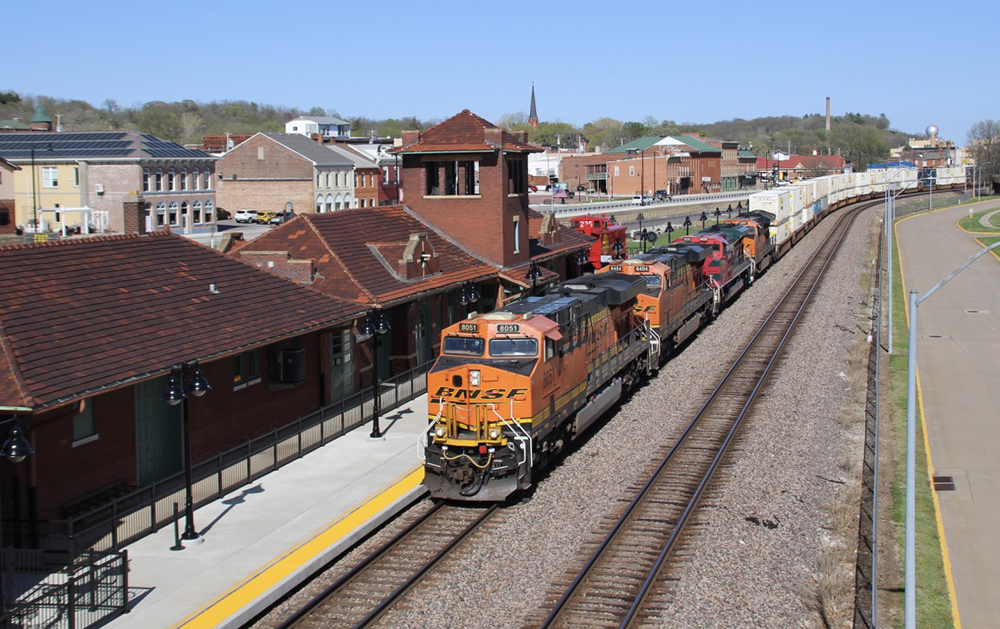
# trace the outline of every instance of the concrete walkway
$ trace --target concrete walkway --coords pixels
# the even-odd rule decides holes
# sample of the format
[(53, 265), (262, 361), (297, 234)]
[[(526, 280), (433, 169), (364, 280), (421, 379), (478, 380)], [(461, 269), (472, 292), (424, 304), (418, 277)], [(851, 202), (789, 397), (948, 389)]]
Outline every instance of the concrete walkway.
[(426, 394), (383, 416), (381, 424), (386, 436), (381, 440), (371, 440), (369, 423), (212, 504), (199, 508), (195, 514), (196, 529), (203, 535), (203, 543), (187, 543), (185, 550), (173, 551), (174, 533), (172, 526), (129, 546), (131, 611), (105, 626), (114, 629), (207, 629), (211, 628), (234, 629), (244, 624), (359, 539), (423, 495), (421, 458), (416, 439), (428, 424)]
[[(954, 490), (940, 488), (935, 494), (944, 535), (946, 569), (950, 567), (958, 616), (956, 624), (964, 629), (990, 629), (1000, 626), (1000, 547), (995, 529), (1000, 519), (1000, 381), (1000, 262), (989, 254), (965, 270), (918, 307), (917, 322), (918, 388), (924, 416), (933, 475), (954, 478)], [(962, 216), (1000, 206), (996, 200), (979, 205), (950, 208), (902, 219), (896, 227), (905, 291), (915, 290), (921, 296), (981, 250), (975, 235), (961, 230), (956, 223)]]

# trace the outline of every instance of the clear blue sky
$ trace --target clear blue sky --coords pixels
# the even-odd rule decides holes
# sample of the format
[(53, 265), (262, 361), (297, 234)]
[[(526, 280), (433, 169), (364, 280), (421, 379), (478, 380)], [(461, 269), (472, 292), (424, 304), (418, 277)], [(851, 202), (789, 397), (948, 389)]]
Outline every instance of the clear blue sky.
[(534, 82), (540, 119), (580, 125), (603, 116), (639, 122), (647, 116), (684, 122), (703, 122), (768, 115), (822, 113), (830, 95), (834, 116), (849, 111), (889, 117), (892, 127), (915, 134), (934, 122), (943, 137), (964, 145), (967, 129), (978, 120), (1000, 117), (1000, 74), (996, 69), (998, 41), (994, 31), (1000, 12), (990, 0), (825, 2), (642, 1), (604, 2), (569, 0), (323, 2), (203, 1), (143, 2), (112, 0), (89, 2), (56, 0), (44, 3), (8, 2), (3, 10), (5, 58), (0, 90), (86, 101), (98, 106), (109, 98), (126, 107), (153, 100), (242, 100), (307, 109), (317, 105), (345, 116), (446, 118), (466, 108), (494, 122), (506, 113), (527, 112)]

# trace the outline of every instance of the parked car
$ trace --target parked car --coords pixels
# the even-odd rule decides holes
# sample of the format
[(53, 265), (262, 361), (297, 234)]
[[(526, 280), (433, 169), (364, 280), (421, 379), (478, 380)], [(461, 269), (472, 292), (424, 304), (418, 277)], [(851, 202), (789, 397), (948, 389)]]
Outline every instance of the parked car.
[(536, 185), (529, 185), (528, 188), (529, 192), (531, 192), (533, 193), (538, 191), (538, 189)]
[(258, 212), (256, 209), (237, 209), (235, 215), (235, 219), (237, 223), (250, 223), (257, 222)]
[(671, 197), (667, 190), (658, 190), (654, 192), (654, 197), (653, 197), (655, 201), (669, 201)]
[(648, 198), (644, 195), (634, 195), (632, 198), (632, 205), (645, 205), (649, 202)]
[(223, 208), (219, 207), (216, 210), (216, 220), (226, 220), (231, 218), (231, 213)]
[(255, 222), (259, 224), (268, 224), (277, 212), (273, 211), (258, 211)]
[(294, 211), (289, 211), (287, 212), (277, 212), (269, 219), (268, 223), (272, 225), (277, 225), (292, 220), (295, 216)]

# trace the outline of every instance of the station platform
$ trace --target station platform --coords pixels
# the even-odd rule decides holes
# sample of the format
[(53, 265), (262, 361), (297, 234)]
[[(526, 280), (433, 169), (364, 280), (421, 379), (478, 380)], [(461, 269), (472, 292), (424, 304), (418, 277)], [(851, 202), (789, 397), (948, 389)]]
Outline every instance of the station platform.
[(370, 439), (371, 423), (362, 426), (257, 481), (195, 511), (195, 526), (203, 541), (186, 542), (184, 550), (172, 551), (176, 539), (171, 526), (128, 546), (130, 611), (105, 625), (113, 629), (237, 629), (310, 576), (318, 568), (345, 552), (358, 540), (426, 494), (420, 482), (423, 474), (417, 438), (427, 425), (427, 394), (381, 416), (382, 439)]
[[(964, 629), (996, 628), (1000, 614), (1000, 546), (996, 542), (996, 524), (1000, 519), (1000, 423), (1000, 406), (996, 386), (1000, 378), (1000, 259), (988, 254), (967, 268), (917, 307), (916, 330), (918, 403), (925, 420), (924, 434), (932, 476), (939, 477), (934, 495), (946, 571), (952, 593), (952, 612), (955, 626)], [(895, 225), (905, 294), (914, 289), (921, 297), (984, 248), (976, 239), (990, 235), (966, 232), (956, 222), (971, 213), (1000, 209), (1000, 200), (947, 208), (902, 219)], [(893, 346), (907, 348), (907, 329), (897, 331)]]

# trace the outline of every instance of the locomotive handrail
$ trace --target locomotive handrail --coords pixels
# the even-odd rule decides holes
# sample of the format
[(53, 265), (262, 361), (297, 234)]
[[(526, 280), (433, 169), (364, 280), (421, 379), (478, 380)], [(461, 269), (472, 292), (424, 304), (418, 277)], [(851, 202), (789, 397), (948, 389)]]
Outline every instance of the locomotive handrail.
[[(533, 450), (530, 436), (521, 424), (513, 419), (514, 415), (513, 408), (513, 400), (510, 401), (511, 409), (511, 415), (510, 419), (505, 418), (498, 412), (495, 404), (488, 404), (489, 407), (505, 426), (509, 426), (515, 434), (514, 439), (523, 442), (522, 453), (523, 458), (519, 464), (527, 461), (529, 470), (533, 464)], [(519, 437), (517, 433), (521, 433)]]
[(428, 440), (431, 429), (438, 421), (443, 413), (444, 407), (443, 405), (439, 405), (439, 409), (437, 414), (431, 421), (425, 430), (420, 433), (417, 438), (418, 456), (421, 461), (426, 461), (426, 454), (425, 452), (429, 444)]

